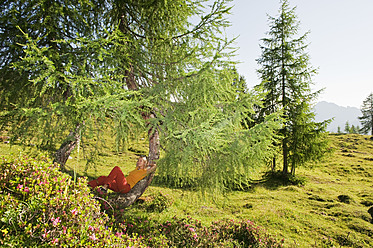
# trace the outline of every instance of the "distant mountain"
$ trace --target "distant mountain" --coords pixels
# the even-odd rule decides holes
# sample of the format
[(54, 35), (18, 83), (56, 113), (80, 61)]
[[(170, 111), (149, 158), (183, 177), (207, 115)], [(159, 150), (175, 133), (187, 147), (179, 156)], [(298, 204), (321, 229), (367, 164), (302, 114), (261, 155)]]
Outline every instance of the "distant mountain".
[(314, 108), (315, 114), (316, 114), (315, 119), (316, 122), (320, 122), (325, 120), (335, 118), (328, 126), (327, 131), (334, 132), (338, 132), (338, 125), (343, 133), (345, 126), (347, 120), (351, 127), (352, 125), (361, 127), (360, 121), (358, 119), (359, 116), (363, 116), (359, 108), (353, 107), (344, 107), (337, 105), (333, 103), (323, 101), (316, 104)]

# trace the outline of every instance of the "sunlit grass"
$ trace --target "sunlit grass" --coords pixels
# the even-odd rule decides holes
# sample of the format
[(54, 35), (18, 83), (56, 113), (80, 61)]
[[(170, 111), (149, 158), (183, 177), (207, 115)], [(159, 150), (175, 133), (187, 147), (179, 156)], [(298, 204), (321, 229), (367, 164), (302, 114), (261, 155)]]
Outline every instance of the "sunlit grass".
[[(280, 238), (284, 238), (286, 247), (332, 247), (333, 243), (337, 247), (373, 247), (373, 229), (372, 218), (367, 211), (373, 204), (373, 140), (371, 136), (355, 135), (341, 135), (331, 134), (332, 147), (335, 151), (328, 159), (310, 167), (297, 169), (297, 175), (301, 176), (306, 178), (306, 184), (302, 186), (287, 185), (281, 186), (269, 182), (256, 184), (246, 192), (232, 192), (223, 196), (202, 200), (196, 192), (184, 189), (174, 189), (153, 183), (141, 198), (145, 198), (155, 192), (161, 192), (168, 195), (172, 201), (172, 205), (161, 212), (145, 212), (135, 204), (125, 211), (130, 215), (146, 215), (151, 218), (163, 221), (168, 220), (174, 216), (182, 217), (190, 216), (207, 225), (214, 221), (224, 219), (248, 219), (265, 228), (267, 232)], [(82, 154), (73, 153), (67, 164), (69, 170), (76, 169), (79, 176), (85, 176), (94, 177), (107, 174), (116, 165), (120, 166), (125, 173), (133, 169), (138, 155), (147, 153), (147, 144), (146, 139), (141, 139), (130, 147), (130, 151), (118, 152), (108, 144), (96, 161), (95, 166), (87, 167)], [(19, 153), (26, 152), (22, 147), (0, 144), (1, 154)]]

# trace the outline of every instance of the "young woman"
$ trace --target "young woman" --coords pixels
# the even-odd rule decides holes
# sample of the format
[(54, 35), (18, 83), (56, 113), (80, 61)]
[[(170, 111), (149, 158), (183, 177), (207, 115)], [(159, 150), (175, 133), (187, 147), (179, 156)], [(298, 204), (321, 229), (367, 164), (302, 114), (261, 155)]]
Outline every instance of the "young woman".
[(105, 192), (109, 188), (115, 192), (122, 193), (128, 193), (133, 186), (138, 182), (151, 173), (155, 171), (156, 167), (156, 164), (147, 164), (147, 160), (146, 157), (140, 157), (136, 164), (136, 169), (130, 172), (126, 178), (120, 168), (117, 166), (114, 167), (108, 176), (101, 176), (96, 179), (88, 182), (89, 187), (95, 188), (101, 185)]

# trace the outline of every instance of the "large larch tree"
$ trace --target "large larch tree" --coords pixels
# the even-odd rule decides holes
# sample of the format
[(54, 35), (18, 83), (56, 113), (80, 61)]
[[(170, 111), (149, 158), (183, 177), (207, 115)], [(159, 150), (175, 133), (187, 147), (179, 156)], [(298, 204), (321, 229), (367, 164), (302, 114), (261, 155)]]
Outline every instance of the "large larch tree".
[[(276, 113), (267, 116), (263, 122), (248, 129), (243, 127), (243, 122), (247, 122), (247, 113), (260, 104), (261, 94), (251, 91), (237, 98), (236, 74), (231, 68), (235, 66), (231, 60), (230, 41), (223, 36), (223, 29), (229, 26), (226, 17), (229, 13), (228, 0), (206, 1), (151, 1), (87, 0), (75, 5), (60, 0), (50, 1), (29, 1), (27, 7), (34, 10), (23, 14), (47, 27), (42, 33), (37, 26), (26, 26), (27, 21), (14, 15), (23, 9), (24, 1), (6, 1), (6, 5), (2, 7), (3, 21), (6, 25), (1, 34), (3, 45), (2, 52), (12, 48), (16, 51), (11, 59), (1, 65), (1, 70), (8, 70), (22, 78), (17, 87), (8, 88), (13, 82), (12, 76), (2, 81), (0, 91), (7, 97), (1, 107), (2, 127), (7, 128), (13, 139), (21, 138), (23, 142), (32, 142), (39, 147), (46, 147), (56, 152), (56, 161), (63, 167), (70, 153), (79, 145), (84, 147), (88, 139), (101, 141), (103, 132), (111, 130), (116, 137), (118, 146), (147, 131), (149, 139), (149, 159), (158, 163), (160, 177), (169, 178), (181, 185), (187, 182), (221, 191), (232, 181), (240, 181), (243, 175), (247, 179), (252, 169), (262, 165), (272, 154), (274, 132), (281, 126)], [(137, 184), (131, 193), (117, 199), (128, 205), (135, 201), (151, 182), (153, 174)], [(7, 42), (7, 32), (9, 28), (19, 30), (13, 42)], [(160, 147), (165, 154), (160, 158)], [(10, 96), (18, 93), (17, 99)]]

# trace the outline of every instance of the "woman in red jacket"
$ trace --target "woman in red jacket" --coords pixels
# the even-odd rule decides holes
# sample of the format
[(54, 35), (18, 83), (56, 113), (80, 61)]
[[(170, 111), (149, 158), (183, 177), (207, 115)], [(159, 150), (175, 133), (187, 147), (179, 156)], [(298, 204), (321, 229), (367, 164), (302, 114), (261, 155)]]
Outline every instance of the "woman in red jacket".
[(101, 176), (96, 179), (88, 182), (89, 187), (96, 188), (97, 186), (101, 186), (105, 192), (108, 188), (115, 192), (122, 193), (128, 193), (132, 187), (133, 188), (135, 184), (151, 173), (155, 171), (156, 167), (156, 164), (147, 164), (147, 160), (146, 157), (140, 157), (136, 164), (136, 169), (130, 172), (126, 178), (120, 168), (117, 166), (114, 167), (108, 176)]

